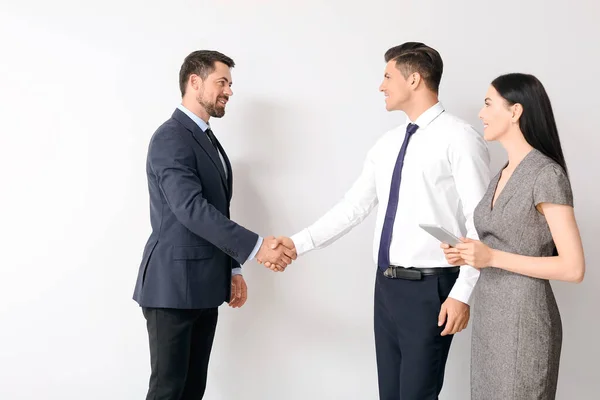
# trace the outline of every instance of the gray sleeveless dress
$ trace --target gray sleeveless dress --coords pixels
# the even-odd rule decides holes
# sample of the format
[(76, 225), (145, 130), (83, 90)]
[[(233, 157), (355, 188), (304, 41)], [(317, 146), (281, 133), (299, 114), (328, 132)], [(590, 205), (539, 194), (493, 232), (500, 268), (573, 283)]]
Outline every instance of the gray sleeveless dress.
[[(562, 338), (562, 328), (560, 315), (550, 283), (546, 280), (533, 278), (494, 268), (484, 268), (473, 292), (471, 378), (471, 400), (554, 400), (556, 391)], [(501, 172), (492, 180), (485, 195), (475, 210), (474, 221), (480, 240), (494, 249), (527, 256), (553, 256), (554, 244), (545, 217), (536, 210), (535, 205), (544, 202), (573, 206), (573, 201), (570, 183), (563, 169), (551, 159), (534, 149), (519, 164), (499, 195), (492, 209), (492, 201)]]

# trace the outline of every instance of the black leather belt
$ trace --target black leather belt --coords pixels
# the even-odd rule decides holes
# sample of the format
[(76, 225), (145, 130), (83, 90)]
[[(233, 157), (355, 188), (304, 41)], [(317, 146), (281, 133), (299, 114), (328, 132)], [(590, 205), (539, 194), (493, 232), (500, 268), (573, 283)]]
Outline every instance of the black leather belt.
[(388, 278), (396, 279), (415, 280), (421, 280), (423, 276), (437, 275), (458, 273), (460, 271), (460, 267), (457, 266), (453, 267), (425, 268), (415, 268), (411, 267), (409, 268), (394, 266), (390, 266), (383, 274)]

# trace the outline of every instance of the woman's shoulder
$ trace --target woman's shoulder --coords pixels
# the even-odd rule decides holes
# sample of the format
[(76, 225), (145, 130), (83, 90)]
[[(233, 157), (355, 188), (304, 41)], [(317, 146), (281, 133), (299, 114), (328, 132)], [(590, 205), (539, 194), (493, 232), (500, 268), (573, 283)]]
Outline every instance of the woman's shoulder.
[(528, 156), (528, 161), (525, 168), (529, 169), (530, 175), (536, 176), (549, 174), (553, 175), (555, 174), (567, 176), (564, 170), (561, 165), (551, 158), (547, 156), (537, 149), (533, 149)]

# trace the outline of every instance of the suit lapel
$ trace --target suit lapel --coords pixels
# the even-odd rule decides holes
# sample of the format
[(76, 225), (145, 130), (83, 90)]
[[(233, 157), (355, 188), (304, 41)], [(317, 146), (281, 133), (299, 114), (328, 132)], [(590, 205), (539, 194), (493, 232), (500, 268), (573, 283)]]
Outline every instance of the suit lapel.
[[(229, 193), (229, 183), (226, 177), (221, 160), (215, 148), (210, 141), (207, 135), (200, 129), (198, 125), (180, 110), (176, 109), (172, 116), (172, 117), (178, 121), (191, 132), (195, 140), (207, 154), (219, 172), (223, 184), (227, 192)], [(223, 153), (225, 158), (224, 151)]]

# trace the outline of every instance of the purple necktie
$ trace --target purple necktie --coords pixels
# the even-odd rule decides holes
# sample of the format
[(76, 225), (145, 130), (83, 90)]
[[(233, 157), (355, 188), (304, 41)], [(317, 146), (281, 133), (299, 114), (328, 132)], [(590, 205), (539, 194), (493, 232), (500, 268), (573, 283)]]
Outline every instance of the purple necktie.
[(401, 176), (406, 150), (411, 136), (417, 131), (418, 127), (416, 124), (409, 123), (406, 130), (406, 134), (404, 140), (397, 158), (392, 177), (388, 203), (383, 226), (379, 248), (378, 261), (378, 265), (384, 272), (390, 265), (390, 259), (389, 254), (392, 235), (394, 222), (398, 205)]

